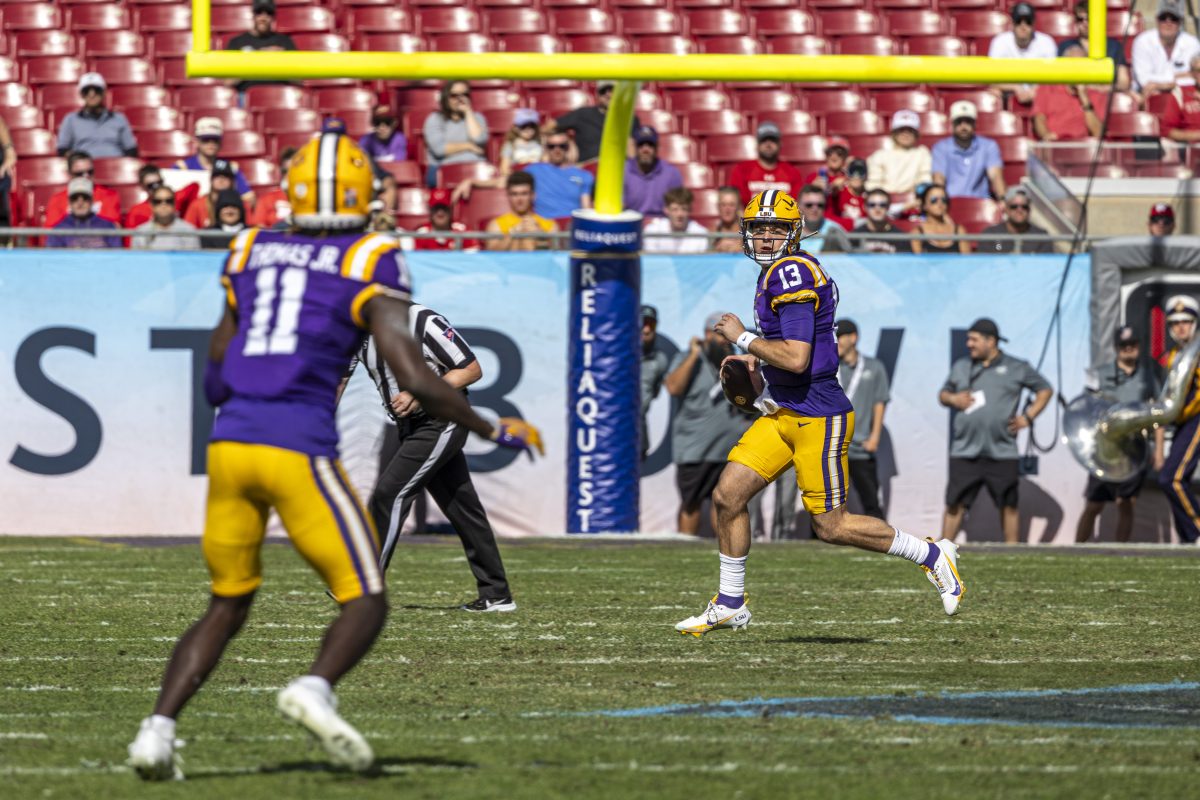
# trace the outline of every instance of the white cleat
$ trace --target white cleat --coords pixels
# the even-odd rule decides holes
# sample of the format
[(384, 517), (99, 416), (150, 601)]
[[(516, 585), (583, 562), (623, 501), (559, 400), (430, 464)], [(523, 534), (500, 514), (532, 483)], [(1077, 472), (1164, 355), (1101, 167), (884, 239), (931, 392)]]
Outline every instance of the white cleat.
[(138, 734), (128, 748), (129, 757), (127, 763), (144, 780), (183, 780), (184, 776), (180, 767), (181, 760), (175, 750), (183, 745), (183, 742), (166, 737), (154, 728), (150, 717), (142, 720)]
[(363, 771), (369, 768), (374, 760), (374, 754), (369, 744), (357, 730), (336, 713), (337, 700), (335, 695), (326, 696), (306, 686), (293, 681), (278, 694), (277, 704), (279, 711), (286, 717), (304, 726), (322, 744), (332, 763), (357, 771)]
[(956, 615), (962, 597), (965, 592), (965, 585), (962, 581), (957, 570), (957, 547), (953, 542), (946, 540), (933, 541), (929, 540), (931, 547), (937, 548), (940, 552), (934, 568), (922, 567), (929, 580), (939, 592), (946, 615)]
[(743, 598), (743, 605), (735, 609), (717, 603), (717, 596), (713, 597), (702, 614), (684, 619), (675, 626), (676, 630), (683, 634), (690, 634), (698, 638), (710, 631), (725, 628), (730, 628), (735, 630), (746, 629), (751, 619), (752, 615), (748, 607), (748, 594)]

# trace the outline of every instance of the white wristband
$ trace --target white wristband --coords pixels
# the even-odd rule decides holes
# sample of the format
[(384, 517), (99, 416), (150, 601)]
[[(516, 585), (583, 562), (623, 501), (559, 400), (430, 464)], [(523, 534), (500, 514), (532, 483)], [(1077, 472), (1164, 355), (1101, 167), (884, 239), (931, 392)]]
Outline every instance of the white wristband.
[(747, 353), (749, 353), (750, 344), (756, 339), (761, 338), (758, 335), (748, 330), (739, 335), (736, 341), (737, 346)]

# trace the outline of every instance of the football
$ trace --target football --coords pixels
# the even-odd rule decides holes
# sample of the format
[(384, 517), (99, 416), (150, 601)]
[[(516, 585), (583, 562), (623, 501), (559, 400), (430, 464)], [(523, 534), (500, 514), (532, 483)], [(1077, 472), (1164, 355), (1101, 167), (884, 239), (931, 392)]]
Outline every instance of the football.
[(740, 359), (728, 359), (722, 366), (720, 373), (721, 385), (726, 398), (733, 406), (744, 413), (753, 415), (758, 413), (753, 404), (764, 388), (761, 373), (758, 369), (751, 371), (747, 363)]

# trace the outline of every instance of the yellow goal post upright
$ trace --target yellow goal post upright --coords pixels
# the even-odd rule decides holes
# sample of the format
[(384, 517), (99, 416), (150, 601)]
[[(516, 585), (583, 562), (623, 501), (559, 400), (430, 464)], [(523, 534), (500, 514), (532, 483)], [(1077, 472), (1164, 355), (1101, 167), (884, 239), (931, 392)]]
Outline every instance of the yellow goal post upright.
[(725, 83), (739, 82), (949, 84), (1111, 84), (1116, 66), (1106, 55), (1106, 0), (1089, 0), (1088, 57), (1064, 59), (993, 59), (988, 57), (823, 55), (455, 53), (439, 52), (397, 53), (386, 52), (220, 51), (211, 50), (210, 0), (193, 0), (193, 43), (186, 62), (188, 77), (287, 81), (338, 78), (374, 80), (570, 79), (584, 81), (611, 80), (617, 82), (604, 125), (592, 210), (575, 212), (572, 220), (567, 411), (567, 531), (572, 533), (633, 532), (639, 529), (640, 350), (641, 215), (623, 210), (623, 176), (634, 108), (641, 82), (697, 80)]

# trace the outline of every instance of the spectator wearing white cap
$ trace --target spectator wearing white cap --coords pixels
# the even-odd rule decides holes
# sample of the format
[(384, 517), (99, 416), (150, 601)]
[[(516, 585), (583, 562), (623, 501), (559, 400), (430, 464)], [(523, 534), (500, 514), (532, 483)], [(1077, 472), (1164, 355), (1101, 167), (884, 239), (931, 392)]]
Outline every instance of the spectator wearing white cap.
[[(989, 46), (988, 54), (989, 58), (1011, 58), (1015, 59), (1038, 58), (1055, 59), (1058, 54), (1054, 39), (1046, 34), (1035, 30), (1035, 10), (1028, 2), (1019, 2), (1010, 9), (1011, 30), (1000, 33), (993, 38)], [(1035, 90), (1034, 86), (1027, 84), (1006, 84), (993, 87), (996, 92), (1012, 94), (1018, 103), (1027, 105), (1033, 101)]]
[(1160, 202), (1152, 205), (1149, 213), (1148, 224), (1148, 232), (1150, 236), (1161, 237), (1173, 234), (1175, 230), (1175, 214), (1172, 206), (1168, 203)]
[(1182, 29), (1184, 10), (1182, 0), (1158, 0), (1156, 16), (1156, 29), (1144, 31), (1135, 38), (1131, 53), (1134, 88), (1144, 94), (1148, 100), (1154, 94), (1171, 91), (1177, 86), (1189, 86), (1195, 83), (1189, 72), (1189, 65), (1193, 57), (1200, 53), (1200, 40)]
[(95, 158), (110, 158), (126, 156), (136, 156), (138, 151), (136, 139), (125, 115), (108, 109), (105, 104), (106, 81), (98, 72), (88, 72), (79, 79), (78, 87), (83, 103), (81, 109), (67, 115), (60, 125), (57, 143), (57, 151), (60, 156), (76, 150), (85, 151)]
[[(1062, 141), (1079, 140), (1099, 136), (1107, 103), (1107, 91), (1087, 86), (1048, 84), (1037, 87), (1033, 104), (1033, 124), (1035, 135), (1043, 141)], [(1063, 58), (1085, 57), (1086, 53), (1081, 45), (1075, 44), (1063, 50)]]
[[(768, 120), (761, 123), (756, 130), (757, 146), (757, 159), (735, 163), (729, 174), (729, 184), (738, 190), (743, 204), (747, 204), (754, 195), (772, 189), (781, 190), (796, 198), (804, 184), (802, 175), (796, 167), (780, 159), (781, 141), (781, 131), (777, 124)], [(737, 252), (741, 251), (740, 241)]]
[(932, 149), (932, 179), (934, 183), (945, 187), (950, 197), (997, 198), (1004, 197), (1006, 190), (1003, 174), (1003, 163), (997, 143), (988, 137), (975, 134), (977, 109), (974, 103), (960, 99), (951, 105), (952, 135), (937, 142)]
[(52, 227), (57, 230), (87, 230), (98, 231), (93, 235), (67, 236), (48, 236), (46, 243), (47, 248), (118, 248), (122, 246), (120, 237), (113, 235), (104, 235), (104, 231), (113, 231), (117, 227), (114, 222), (98, 217), (93, 208), (94, 189), (92, 180), (84, 177), (70, 179), (67, 189), (69, 204), (69, 214)]
[(932, 157), (929, 148), (919, 143), (920, 117), (914, 110), (902, 109), (894, 114), (891, 121), (891, 140), (868, 157), (868, 189), (882, 189), (891, 195), (912, 193), (919, 184), (932, 182)]
[[(177, 169), (211, 172), (220, 152), (224, 133), (222, 120), (215, 117), (202, 117), (196, 120), (194, 127), (194, 135), (196, 143), (196, 152), (191, 156), (177, 161), (174, 166)], [(255, 196), (248, 182), (238, 169), (235, 162), (225, 161), (233, 169), (234, 187), (245, 202), (252, 204)]]

